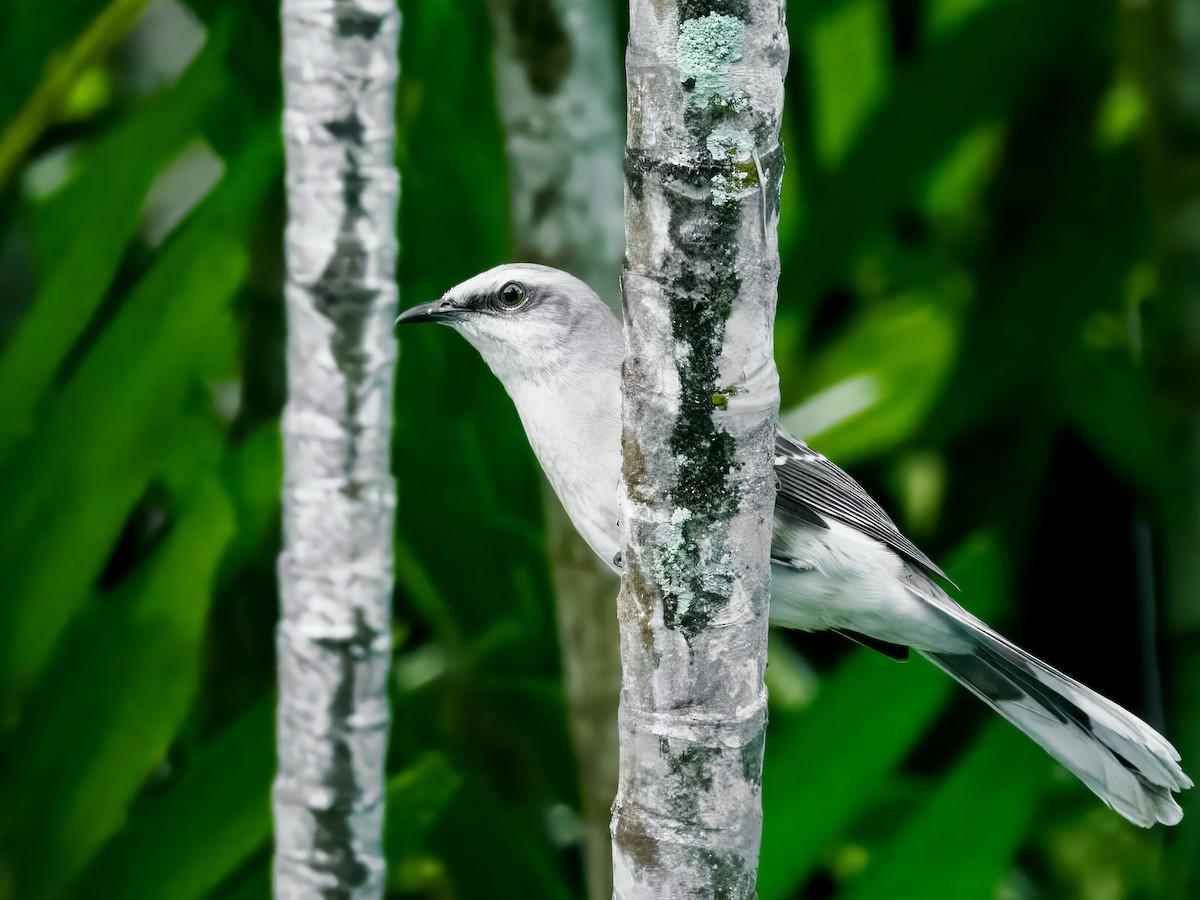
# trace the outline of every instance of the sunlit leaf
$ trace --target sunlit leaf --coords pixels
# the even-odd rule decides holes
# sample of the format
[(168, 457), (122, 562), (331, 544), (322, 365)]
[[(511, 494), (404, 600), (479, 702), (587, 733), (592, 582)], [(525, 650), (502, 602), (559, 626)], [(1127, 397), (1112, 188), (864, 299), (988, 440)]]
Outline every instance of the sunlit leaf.
[[(72, 346), (88, 326), (112, 280), (139, 219), (143, 200), (158, 170), (178, 152), (225, 89), (212, 53), (201, 56), (179, 82), (115, 129), (79, 162), (80, 174), (59, 191), (33, 216), (34, 243), (41, 270), (40, 288), (33, 306), (0, 357), (0, 461), (10, 452), (15, 441), (32, 433), (35, 423), (33, 417)], [(136, 166), (127, 164), (132, 157), (140, 160)]]
[(803, 60), (810, 68), (809, 80), (816, 94), (814, 100), (819, 158), (825, 165), (834, 166), (839, 163), (886, 91), (891, 67), (886, 8), (882, 0), (848, 0), (835, 6), (823, 15), (810, 17), (803, 40)]
[(913, 295), (877, 307), (858, 319), (850, 331), (814, 359), (809, 383), (812, 393), (802, 404), (781, 414), (781, 423), (843, 466), (891, 449), (913, 434), (930, 408), (935, 404), (955, 355), (957, 323), (938, 303)]

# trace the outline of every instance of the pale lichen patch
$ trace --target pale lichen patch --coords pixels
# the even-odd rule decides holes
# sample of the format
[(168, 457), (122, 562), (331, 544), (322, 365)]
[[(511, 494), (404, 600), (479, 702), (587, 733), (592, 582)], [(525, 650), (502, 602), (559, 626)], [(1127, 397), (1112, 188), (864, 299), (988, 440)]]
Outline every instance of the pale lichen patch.
[(654, 558), (653, 574), (656, 581), (671, 600), (670, 618), (681, 620), (688, 614), (695, 593), (690, 585), (693, 578), (694, 560), (683, 528), (693, 515), (688, 508), (679, 507), (673, 510), (670, 521), (660, 524), (655, 531), (655, 539), (658, 551)]
[(719, 95), (728, 95), (732, 93), (729, 82), (730, 67), (742, 59), (746, 25), (743, 21), (728, 15), (712, 13), (705, 16), (681, 21), (677, 46), (677, 56), (681, 79), (695, 81), (692, 90), (693, 102), (705, 103)]
[(713, 206), (728, 207), (733, 205), (736, 201), (738, 190), (734, 179), (722, 172), (713, 176), (711, 180), (711, 194)]
[(752, 161), (755, 143), (753, 137), (748, 130), (717, 124), (706, 138), (707, 149), (714, 160), (725, 162), (744, 163)]

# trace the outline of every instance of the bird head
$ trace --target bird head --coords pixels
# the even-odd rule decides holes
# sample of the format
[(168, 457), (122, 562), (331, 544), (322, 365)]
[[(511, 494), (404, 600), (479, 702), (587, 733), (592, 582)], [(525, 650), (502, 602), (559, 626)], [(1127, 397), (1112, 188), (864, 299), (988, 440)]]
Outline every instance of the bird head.
[(400, 325), (434, 322), (453, 327), (478, 350), (495, 374), (508, 385), (513, 379), (553, 377), (556, 370), (584, 359), (591, 352), (621, 348), (620, 325), (598, 296), (583, 282), (560, 270), (533, 264), (507, 264), (490, 269), (450, 289), (439, 299), (404, 311), (395, 322)]

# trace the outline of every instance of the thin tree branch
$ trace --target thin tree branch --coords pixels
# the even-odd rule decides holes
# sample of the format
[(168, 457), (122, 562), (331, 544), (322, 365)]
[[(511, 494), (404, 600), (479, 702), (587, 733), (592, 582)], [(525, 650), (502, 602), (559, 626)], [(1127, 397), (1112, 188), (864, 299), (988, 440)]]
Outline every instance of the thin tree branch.
[(289, 398), (283, 419), (285, 458), (283, 517), (284, 549), (279, 562), (282, 612), (278, 633), (280, 695), (278, 721), (279, 766), (274, 789), (275, 830), (274, 888), (276, 897), (380, 897), (385, 883), (382, 843), (388, 710), (386, 687), (390, 659), (391, 545), (395, 491), (389, 468), (394, 343), (397, 175), (393, 165), (393, 124), (399, 14), (390, 0), (283, 0), (284, 128), (290, 220), (286, 234)]
[(62, 55), (53, 55), (44, 77), (19, 111), (0, 133), (0, 187), (4, 186), (26, 153), (59, 113), (68, 94), (91, 65), (126, 34), (150, 0), (114, 0), (92, 22)]

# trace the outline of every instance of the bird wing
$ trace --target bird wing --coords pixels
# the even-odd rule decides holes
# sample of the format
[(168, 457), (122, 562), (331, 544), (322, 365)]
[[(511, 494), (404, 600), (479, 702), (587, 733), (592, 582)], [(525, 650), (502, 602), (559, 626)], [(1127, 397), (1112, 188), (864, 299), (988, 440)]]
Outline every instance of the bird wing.
[(857, 482), (828, 459), (782, 429), (777, 429), (775, 467), (780, 483), (775, 505), (796, 517), (819, 526), (826, 526), (822, 517), (834, 518), (883, 543), (911, 562), (944, 579), (949, 580), (939, 567), (903, 535), (888, 516)]

